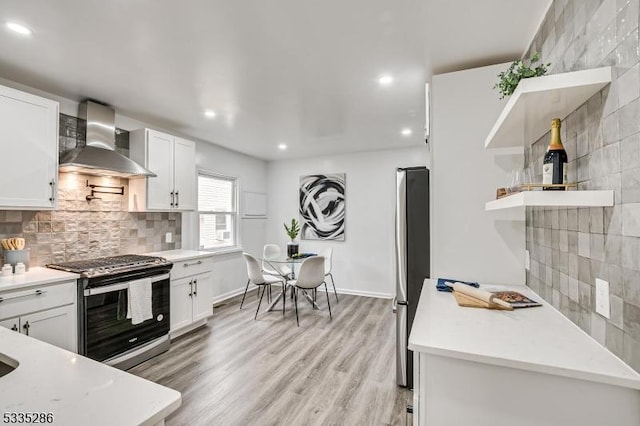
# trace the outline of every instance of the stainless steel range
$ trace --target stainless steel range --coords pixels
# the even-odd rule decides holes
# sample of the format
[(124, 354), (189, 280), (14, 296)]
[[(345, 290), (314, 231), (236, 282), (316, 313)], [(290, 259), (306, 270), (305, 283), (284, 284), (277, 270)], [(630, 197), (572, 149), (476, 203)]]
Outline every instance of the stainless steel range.
[[(169, 346), (170, 310), (170, 283), (169, 274), (173, 264), (162, 257), (135, 255), (116, 256), (45, 265), (50, 268), (81, 274), (78, 283), (78, 316), (79, 322), (78, 343), (79, 353), (93, 359), (124, 369), (129, 368), (167, 350)], [(127, 317), (129, 286), (142, 279), (151, 279), (152, 291), (152, 318), (135, 325)]]

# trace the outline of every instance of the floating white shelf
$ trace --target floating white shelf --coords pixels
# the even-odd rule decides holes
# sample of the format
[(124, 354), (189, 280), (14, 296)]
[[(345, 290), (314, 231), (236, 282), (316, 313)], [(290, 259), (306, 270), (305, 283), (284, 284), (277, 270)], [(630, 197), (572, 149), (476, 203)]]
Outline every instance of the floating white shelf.
[(529, 143), (537, 140), (550, 129), (550, 123), (553, 118), (564, 119), (595, 94), (611, 82), (611, 67), (593, 69), (524, 79), (520, 82), (508, 101), (485, 141), (485, 148), (499, 148), (519, 146), (523, 146), (525, 141)]
[(485, 206), (486, 211), (505, 209), (530, 206), (547, 207), (594, 207), (613, 206), (614, 202), (614, 190), (600, 190), (596, 191), (588, 190), (576, 190), (574, 191), (526, 191), (511, 195), (495, 200), (487, 202)]

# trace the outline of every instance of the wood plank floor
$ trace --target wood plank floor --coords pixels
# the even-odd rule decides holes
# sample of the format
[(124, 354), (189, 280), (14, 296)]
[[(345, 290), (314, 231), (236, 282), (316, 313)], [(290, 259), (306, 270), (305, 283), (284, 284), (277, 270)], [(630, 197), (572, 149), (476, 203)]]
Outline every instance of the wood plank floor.
[(130, 370), (129, 372), (182, 392), (183, 402), (181, 408), (167, 419), (166, 425), (405, 425), (405, 406), (410, 403), (411, 392), (395, 386), (395, 319), (390, 300), (344, 295), (339, 295), (340, 302), (331, 294), (333, 320), (329, 322), (325, 293), (317, 293), (321, 311), (313, 310), (307, 301), (299, 300), (300, 327), (296, 326), (292, 300), (288, 298), (286, 315), (282, 317), (282, 311), (266, 312), (264, 300), (257, 321), (253, 319), (258, 299), (254, 292), (247, 295), (243, 309), (239, 310), (240, 298), (235, 298), (214, 309), (214, 316), (207, 326), (174, 340), (169, 351)]

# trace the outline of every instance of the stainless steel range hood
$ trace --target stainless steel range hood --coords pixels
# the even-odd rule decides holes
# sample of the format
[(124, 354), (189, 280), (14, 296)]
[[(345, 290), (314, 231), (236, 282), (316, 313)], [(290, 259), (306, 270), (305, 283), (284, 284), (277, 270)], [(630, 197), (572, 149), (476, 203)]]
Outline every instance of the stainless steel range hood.
[(86, 120), (86, 147), (73, 149), (62, 154), (60, 158), (59, 171), (64, 172), (75, 172), (100, 176), (136, 177), (141, 176), (156, 176), (155, 174), (127, 157), (115, 151), (115, 110), (105, 105), (92, 101), (86, 101), (80, 104), (79, 116)]

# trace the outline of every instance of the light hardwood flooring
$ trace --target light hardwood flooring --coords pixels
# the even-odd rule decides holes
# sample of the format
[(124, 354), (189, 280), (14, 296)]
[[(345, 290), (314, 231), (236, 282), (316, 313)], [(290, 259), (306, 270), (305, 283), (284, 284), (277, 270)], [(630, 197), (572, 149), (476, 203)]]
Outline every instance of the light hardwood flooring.
[(243, 309), (239, 310), (240, 296), (214, 309), (214, 316), (207, 326), (174, 340), (169, 351), (130, 370), (129, 372), (180, 391), (183, 399), (181, 408), (166, 420), (168, 425), (405, 425), (405, 407), (411, 401), (411, 392), (395, 386), (395, 320), (390, 300), (341, 295), (339, 304), (330, 292), (333, 320), (329, 321), (325, 292), (317, 292), (321, 311), (313, 310), (307, 301), (299, 299), (300, 328), (296, 326), (293, 301), (288, 299), (284, 318), (281, 310), (266, 312), (266, 294), (258, 318), (254, 321), (257, 298), (255, 292), (248, 294)]

